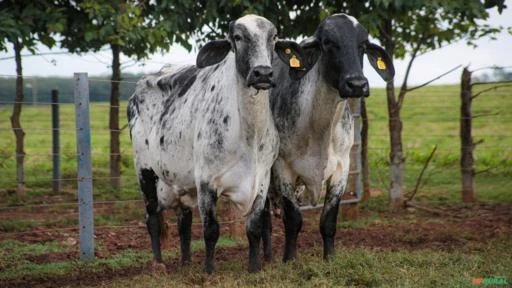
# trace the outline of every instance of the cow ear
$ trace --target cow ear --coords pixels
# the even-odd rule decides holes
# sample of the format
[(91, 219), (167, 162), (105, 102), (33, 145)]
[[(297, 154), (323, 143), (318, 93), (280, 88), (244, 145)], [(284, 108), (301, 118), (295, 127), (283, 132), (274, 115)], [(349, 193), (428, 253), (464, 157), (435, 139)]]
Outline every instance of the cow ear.
[(196, 59), (196, 65), (198, 68), (202, 68), (216, 64), (222, 61), (227, 55), (231, 49), (231, 43), (227, 40), (216, 40), (207, 43), (200, 49)]
[[(300, 63), (300, 67), (293, 67), (292, 60), (287, 58), (286, 50), (284, 50), (284, 59), (280, 54), (280, 57), (285, 63), (290, 64), (289, 76), (294, 80), (298, 80), (305, 76), (310, 69), (315, 65), (321, 54), (321, 48), (317, 39), (313, 37), (305, 40), (299, 45), (302, 56)], [(277, 43), (276, 48), (277, 50)]]
[(377, 72), (381, 77), (381, 78), (387, 82), (389, 82), (393, 80), (395, 72), (393, 64), (389, 56), (383, 48), (375, 44), (368, 42), (366, 45), (366, 53), (369, 61), (372, 66)]
[(293, 41), (282, 40), (278, 40), (275, 44), (275, 51), (279, 57), (285, 64), (289, 65), (291, 69), (301, 70), (305, 68), (304, 64), (305, 64), (304, 54), (301, 47), (297, 43)]
[(321, 54), (321, 48), (320, 43), (315, 37), (311, 37), (302, 41), (300, 45), (302, 48), (306, 56), (307, 63), (306, 67), (308, 71), (309, 70), (315, 65), (319, 58)]

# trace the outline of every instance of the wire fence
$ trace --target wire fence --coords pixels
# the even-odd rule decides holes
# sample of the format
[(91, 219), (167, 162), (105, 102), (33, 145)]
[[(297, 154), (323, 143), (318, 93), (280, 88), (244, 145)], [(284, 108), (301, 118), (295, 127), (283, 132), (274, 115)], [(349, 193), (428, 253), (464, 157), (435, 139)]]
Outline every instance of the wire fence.
[[(68, 161), (75, 162), (77, 154), (74, 146), (75, 139), (71, 138), (61, 142), (61, 146), (71, 145), (74, 151), (66, 150), (59, 153), (41, 152), (44, 148), (51, 152), (51, 134), (55, 130), (64, 135), (74, 135), (78, 131), (73, 120), (61, 118), (59, 130), (49, 127), (51, 122), (49, 116), (44, 123), (41, 116), (35, 120), (22, 117), (20, 130), (24, 130), (27, 151), (23, 154), (16, 154), (14, 146), (13, 128), (7, 126), (7, 112), (14, 104), (33, 105), (34, 101), (10, 101), (0, 100), (0, 117), (5, 114), (5, 119), (0, 119), (0, 169), (2, 173), (0, 181), (0, 192), (4, 191), (6, 195), (10, 194), (18, 182), (16, 178), (14, 160), (18, 157), (24, 157), (26, 161), (25, 168), (30, 174), (25, 176), (24, 184), (34, 184), (36, 189), (47, 190), (51, 185), (52, 181), (58, 180), (73, 188), (79, 179), (76, 175), (76, 170), (66, 170), (61, 178), (51, 177), (48, 165), (43, 162), (54, 156), (59, 155)], [(112, 179), (118, 178), (122, 179), (125, 186), (130, 185), (130, 190), (138, 190), (135, 175), (131, 166), (131, 146), (127, 145), (121, 146), (121, 153), (109, 153), (108, 141), (96, 146), (94, 142), (92, 151), (93, 163), (99, 161), (103, 167), (96, 165), (92, 167), (97, 170), (90, 179), (96, 182), (107, 182)], [(458, 125), (460, 118), (458, 106), (436, 103), (431, 105), (425, 104), (413, 104), (406, 102), (401, 120), (406, 125), (411, 125), (446, 122)], [(413, 151), (430, 152), (430, 147), (420, 146), (416, 143), (406, 142), (410, 140), (421, 140), (437, 138), (448, 138), (451, 143), (461, 136), (455, 129), (441, 133), (433, 131), (426, 133), (420, 131), (410, 132), (407, 128), (403, 130), (404, 148), (406, 154)], [(511, 157), (512, 145), (500, 144), (501, 140), (512, 138), (512, 134), (509, 129), (501, 129), (490, 132), (473, 133), (475, 138), (489, 138), (492, 143), (486, 146), (479, 146), (476, 151), (486, 151), (494, 153), (506, 153)], [(375, 123), (379, 123), (381, 127), (386, 126), (390, 119), (385, 115), (376, 115), (369, 113), (370, 130), (368, 150), (383, 154), (390, 151), (390, 147), (382, 144), (390, 135), (381, 131), (372, 131)], [(78, 202), (69, 202), (69, 198), (65, 198), (54, 203), (23, 203), (17, 202), (0, 204), (0, 214), (16, 210), (47, 209), (67, 207), (78, 208)], [(499, 123), (504, 126), (512, 124), (512, 116), (505, 107), (491, 115), (476, 115), (472, 117), (476, 123), (483, 125)], [(93, 117), (103, 118), (102, 126), (93, 128), (93, 143), (95, 135), (106, 136), (113, 132), (121, 132), (121, 138), (127, 139), (126, 126), (126, 120), (121, 120), (119, 124), (120, 129), (108, 129), (108, 118), (104, 115), (95, 116), (93, 111)], [(108, 176), (108, 165), (104, 166), (112, 155), (130, 158), (123, 174), (119, 177)], [(95, 201), (94, 208), (104, 205), (118, 205), (130, 203), (143, 204), (142, 199), (134, 199)], [(92, 109), (99, 109), (114, 108), (125, 109), (124, 105), (112, 106), (107, 102), (109, 98), (103, 98), (101, 102), (93, 102)], [(53, 105), (71, 106), (69, 101), (37, 101), (36, 108), (49, 107)], [(143, 228), (137, 225), (106, 225), (94, 227), (98, 229)], [(440, 147), (439, 152), (454, 155), (460, 152), (460, 147), (456, 145), (444, 149)], [(77, 227), (60, 228), (37, 230), (39, 232), (72, 231), (79, 232)], [(97, 78), (89, 78), (89, 83), (111, 83), (116, 81)], [(475, 105), (475, 111), (482, 113), (489, 113), (488, 107)], [(31, 231), (1, 233), (10, 236), (31, 233)], [(39, 137), (34, 140), (30, 140), (30, 136), (48, 136), (49, 141), (42, 141)], [(133, 85), (137, 81), (127, 81), (123, 80), (117, 82)], [(35, 111), (31, 115), (40, 115), (50, 112)], [(239, 220), (222, 221), (222, 224), (230, 224)], [(371, 145), (374, 138), (379, 140), (379, 145)], [(440, 110), (444, 113), (451, 111), (450, 115), (439, 115)], [(423, 113), (408, 114), (417, 109)], [(16, 75), (0, 75), (0, 77), (16, 77)], [(49, 193), (45, 196), (57, 196), (62, 194), (55, 194)], [(501, 91), (499, 95), (512, 96)], [(33, 76), (23, 76), (28, 79), (37, 78)], [(431, 96), (432, 98), (440, 99), (444, 97)], [(37, 165), (46, 166), (40, 169)], [(130, 95), (122, 95), (126, 99)], [(193, 225), (200, 225), (198, 221)], [(1, 195), (4, 199), (9, 198)]]

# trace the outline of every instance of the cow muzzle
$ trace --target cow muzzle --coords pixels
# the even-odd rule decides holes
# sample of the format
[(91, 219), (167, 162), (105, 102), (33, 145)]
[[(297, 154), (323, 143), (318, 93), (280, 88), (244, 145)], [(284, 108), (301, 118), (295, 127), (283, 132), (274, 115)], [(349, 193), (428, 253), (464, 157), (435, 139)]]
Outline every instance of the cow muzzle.
[(347, 76), (341, 81), (338, 89), (340, 97), (345, 98), (356, 98), (365, 97), (369, 96), (369, 87), (368, 80), (363, 76)]
[(275, 84), (272, 79), (273, 73), (272, 67), (266, 66), (255, 66), (249, 73), (247, 80), (247, 85), (256, 89), (261, 90), (267, 90), (275, 86)]

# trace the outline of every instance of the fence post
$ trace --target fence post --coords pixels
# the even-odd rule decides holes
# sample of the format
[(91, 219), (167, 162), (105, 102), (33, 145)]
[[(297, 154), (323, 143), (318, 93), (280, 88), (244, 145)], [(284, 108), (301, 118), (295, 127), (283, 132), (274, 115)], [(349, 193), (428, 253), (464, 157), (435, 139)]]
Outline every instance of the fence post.
[(461, 87), (460, 128), (461, 150), (461, 158), (460, 163), (462, 178), (462, 202), (472, 202), (476, 201), (475, 194), (475, 185), (474, 176), (475, 176), (473, 152), (474, 146), (472, 135), (472, 118), (471, 107), (472, 97), (471, 76), (471, 72), (465, 66), (461, 78)]
[(75, 103), (76, 125), (77, 159), (78, 198), (79, 210), (80, 251), (80, 260), (90, 260), (94, 257), (93, 222), (93, 203), (92, 182), (91, 147), (90, 121), (89, 112), (89, 86), (87, 73), (74, 73), (74, 93)]
[(59, 92), (56, 88), (51, 91), (52, 123), (52, 151), (53, 173), (52, 190), (55, 194), (60, 191), (60, 180), (61, 176), (60, 169), (60, 136), (59, 97)]

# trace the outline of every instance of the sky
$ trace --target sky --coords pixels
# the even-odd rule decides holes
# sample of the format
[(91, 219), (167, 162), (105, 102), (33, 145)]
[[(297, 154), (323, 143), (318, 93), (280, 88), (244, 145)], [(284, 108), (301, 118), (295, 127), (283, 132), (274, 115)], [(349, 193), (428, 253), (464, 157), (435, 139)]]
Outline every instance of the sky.
[[(419, 85), (436, 77), (459, 65), (469, 66), (471, 70), (489, 66), (512, 66), (512, 36), (505, 31), (498, 35), (497, 40), (492, 40), (485, 38), (476, 42), (478, 47), (474, 48), (461, 41), (423, 55), (417, 58), (413, 64), (408, 82), (410, 86)], [(112, 58), (108, 49), (97, 53), (90, 53), (82, 55), (60, 55), (23, 57), (23, 75), (28, 76), (55, 76), (72, 77), (74, 72), (87, 72), (90, 76), (103, 75), (111, 75), (109, 64)], [(122, 72), (139, 73), (150, 73), (158, 71), (165, 64), (195, 64), (196, 51), (189, 52), (180, 46), (173, 46), (169, 52), (152, 54), (148, 59), (127, 66)], [(507, 27), (512, 26), (512, 1), (506, 0), (507, 7), (500, 16), (494, 8), (487, 24)], [(15, 64), (14, 59), (3, 59), (14, 55), (11, 48), (6, 52), (0, 52), (0, 76), (15, 75)], [(364, 71), (372, 87), (383, 87), (385, 83), (365, 60)], [(395, 60), (395, 85), (401, 85), (409, 58), (402, 60)], [(433, 84), (452, 84), (459, 83), (461, 70), (459, 69), (438, 80)], [(66, 51), (61, 49), (49, 49), (41, 45), (37, 47), (38, 52), (49, 52)], [(122, 57), (122, 62), (130, 62), (130, 58)], [(27, 50), (22, 54), (30, 54)]]

